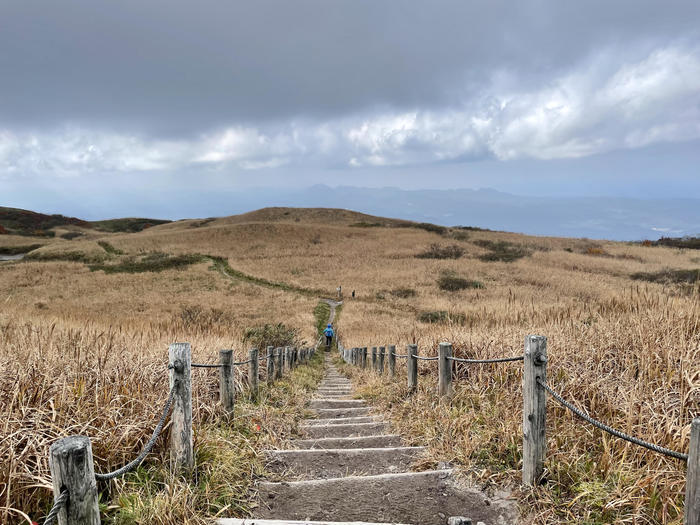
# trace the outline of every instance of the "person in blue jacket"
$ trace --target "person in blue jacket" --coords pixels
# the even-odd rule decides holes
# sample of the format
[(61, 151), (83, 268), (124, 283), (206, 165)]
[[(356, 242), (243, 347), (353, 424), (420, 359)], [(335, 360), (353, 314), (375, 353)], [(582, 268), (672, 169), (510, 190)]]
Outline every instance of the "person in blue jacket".
[(329, 323), (324, 331), (324, 334), (326, 338), (326, 348), (329, 349), (331, 345), (334, 334), (334, 331), (331, 324)]

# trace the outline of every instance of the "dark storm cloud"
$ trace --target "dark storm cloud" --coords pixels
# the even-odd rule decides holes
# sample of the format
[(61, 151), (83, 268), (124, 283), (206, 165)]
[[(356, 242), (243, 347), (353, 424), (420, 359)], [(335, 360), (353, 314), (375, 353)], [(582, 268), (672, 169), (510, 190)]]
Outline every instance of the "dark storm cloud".
[(505, 76), (523, 92), (537, 88), (603, 49), (613, 50), (617, 60), (636, 59), (669, 42), (697, 43), (700, 6), (699, 2), (514, 2), (510, 1), (454, 2), (259, 0), (248, 2), (197, 1), (143, 1), (97, 2), (91, 0), (37, 1), (2, 1), (0, 9), (0, 128), (34, 129), (71, 123), (92, 128), (136, 132), (168, 137), (185, 136), (235, 124), (260, 126), (299, 117), (319, 121), (381, 110), (437, 109), (462, 105), (483, 94), (495, 75)]

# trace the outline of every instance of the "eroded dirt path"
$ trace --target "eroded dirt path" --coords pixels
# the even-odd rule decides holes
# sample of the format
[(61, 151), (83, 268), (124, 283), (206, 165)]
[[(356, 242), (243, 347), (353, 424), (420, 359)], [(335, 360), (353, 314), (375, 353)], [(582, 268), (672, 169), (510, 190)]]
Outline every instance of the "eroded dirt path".
[(282, 474), (287, 481), (259, 483), (259, 505), (255, 517), (247, 520), (230, 519), (220, 520), (219, 525), (268, 525), (365, 523), (443, 525), (453, 516), (465, 516), (471, 518), (474, 524), (501, 525), (518, 523), (518, 513), (514, 502), (503, 498), (491, 498), (478, 490), (462, 486), (457, 482), (451, 469), (414, 472), (411, 465), (425, 452), (424, 447), (403, 447), (401, 437), (391, 433), (390, 427), (380, 415), (373, 414), (364, 401), (352, 398), (352, 383), (340, 374), (327, 353), (325, 377), (310, 405), (316, 417), (303, 422), (301, 428), (305, 436), (289, 443), (290, 449), (268, 451), (269, 468)]

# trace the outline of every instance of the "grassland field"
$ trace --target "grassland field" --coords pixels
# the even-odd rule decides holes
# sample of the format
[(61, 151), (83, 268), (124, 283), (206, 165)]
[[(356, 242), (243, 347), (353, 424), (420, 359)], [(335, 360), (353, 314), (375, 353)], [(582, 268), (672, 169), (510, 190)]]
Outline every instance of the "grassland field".
[[(521, 353), (526, 334), (548, 336), (549, 382), (591, 414), (624, 431), (675, 450), (687, 451), (691, 419), (700, 415), (700, 251), (692, 249), (579, 239), (537, 237), (467, 228), (443, 228), (363, 215), (343, 210), (271, 208), (232, 217), (175, 221), (130, 233), (110, 232), (73, 224), (53, 227), (54, 236), (0, 235), (0, 251), (21, 252), (23, 247), (34, 248), (24, 260), (0, 263), (0, 523), (38, 521), (50, 505), (48, 444), (66, 434), (86, 434), (92, 438), (98, 470), (105, 471), (128, 462), (149, 436), (167, 392), (167, 345), (176, 341), (190, 341), (196, 361), (213, 362), (220, 348), (235, 348), (236, 359), (246, 356), (248, 347), (281, 335), (301, 345), (315, 342), (319, 320), (318, 297), (333, 297), (341, 284), (345, 299), (338, 327), (346, 347), (418, 344), (422, 354), (434, 355), (438, 341), (452, 341), (457, 356), (479, 358), (511, 356)], [(681, 524), (686, 465), (602, 434), (549, 403), (546, 484), (530, 491), (518, 488), (522, 405), (520, 364), (458, 366), (455, 399), (450, 407), (436, 402), (436, 370), (421, 363), (418, 396), (408, 397), (404, 381), (389, 382), (362, 371), (348, 370), (364, 379), (361, 394), (383, 408), (410, 442), (431, 447), (423, 468), (445, 461), (456, 464), (464, 476), (484, 486), (511, 486), (533, 523), (620, 523)], [(318, 362), (258, 405), (242, 404), (240, 418), (228, 426), (217, 424), (216, 376), (196, 371), (194, 403), (196, 439), (204, 475), (195, 486), (167, 476), (162, 467), (166, 442), (159, 442), (155, 455), (136, 474), (103, 490), (106, 523), (202, 523), (213, 515), (244, 516), (249, 508), (247, 487), (265, 468), (256, 457), (262, 448), (293, 433), (306, 395), (320, 375)], [(215, 469), (235, 462), (239, 471), (224, 473)]]

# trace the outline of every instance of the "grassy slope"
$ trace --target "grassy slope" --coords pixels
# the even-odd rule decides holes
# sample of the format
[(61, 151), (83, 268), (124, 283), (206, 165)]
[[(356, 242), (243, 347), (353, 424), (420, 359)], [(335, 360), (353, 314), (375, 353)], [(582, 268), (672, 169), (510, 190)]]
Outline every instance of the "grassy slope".
[[(161, 348), (171, 340), (190, 340), (201, 348), (241, 347), (245, 328), (254, 324), (283, 322), (299, 329), (307, 340), (313, 340), (323, 312), (312, 313), (317, 297), (342, 284), (347, 296), (341, 325), (346, 346), (418, 343), (423, 353), (430, 353), (440, 339), (452, 341), (459, 356), (490, 357), (518, 354), (526, 333), (540, 333), (550, 338), (551, 376), (566, 393), (598, 417), (639, 436), (679, 450), (687, 449), (687, 426), (700, 403), (698, 283), (633, 281), (633, 274), (676, 275), (666, 269), (692, 271), (700, 264), (697, 251), (571, 239), (531, 237), (507, 233), (421, 227), (397, 228), (395, 223), (342, 211), (269, 209), (244, 216), (166, 224), (133, 234), (108, 234), (109, 251), (93, 239), (54, 240), (36, 252), (57, 254), (52, 262), (11, 263), (0, 266), (0, 297), (8, 307), (0, 316), (0, 330), (29, 322), (47, 348), (63, 348), (65, 375), (53, 380), (58, 385), (74, 385), (77, 377), (90, 382), (92, 373), (76, 370), (70, 337), (84, 339), (83, 360), (107, 371), (115, 364), (100, 365), (101, 355), (89, 353), (108, 326), (120, 325), (125, 337), (118, 346), (127, 352), (139, 352), (142, 347)], [(678, 520), (684, 472), (681, 465), (603, 437), (552, 406), (550, 413), (550, 485), (531, 494), (521, 494), (522, 501), (536, 509), (539, 522), (587, 523), (625, 521), (660, 523)], [(453, 461), (474, 477), (502, 484), (517, 482), (519, 455), (520, 376), (517, 366), (505, 365), (458, 370), (456, 402), (449, 409), (435, 405), (432, 393), (434, 373), (421, 366), (421, 394), (409, 402), (401, 381), (390, 385), (367, 377), (365, 393), (393, 416), (398, 428), (416, 443), (430, 443), (433, 460)], [(60, 254), (83, 253), (110, 266), (147, 258), (152, 251), (171, 257), (204, 253), (229, 265), (196, 264), (158, 273), (110, 274), (90, 271), (86, 264), (61, 260)], [(29, 335), (13, 328), (6, 334), (7, 347), (37, 351)], [(440, 276), (479, 282), (484, 287), (441, 291)], [(463, 253), (458, 259), (416, 258), (421, 252), (453, 253), (457, 250), (432, 250), (434, 243), (444, 248), (457, 245)], [(149, 397), (146, 413), (153, 413), (163, 394), (155, 390)], [(121, 460), (100, 447), (99, 452), (118, 465)], [(136, 369), (133, 384), (148, 384)], [(439, 322), (422, 323), (424, 313), (447, 314), (425, 317)], [(150, 431), (143, 423), (132, 437)], [(0, 386), (10, 392), (10, 376)], [(129, 375), (115, 376), (116, 387)], [(353, 288), (358, 292), (354, 301), (347, 297)], [(17, 361), (18, 370), (32, 360)], [(196, 307), (198, 315), (183, 315)], [(50, 382), (46, 391), (58, 392)]]

